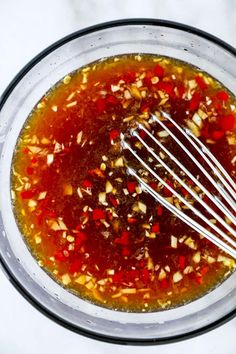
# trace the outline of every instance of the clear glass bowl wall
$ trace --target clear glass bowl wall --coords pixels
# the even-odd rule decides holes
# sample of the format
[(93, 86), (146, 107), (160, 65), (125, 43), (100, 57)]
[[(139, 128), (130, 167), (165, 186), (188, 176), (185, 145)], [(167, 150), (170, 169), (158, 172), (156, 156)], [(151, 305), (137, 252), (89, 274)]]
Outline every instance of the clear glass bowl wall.
[(201, 32), (179, 25), (161, 21), (126, 21), (98, 26), (94, 28), (76, 33), (50, 47), (26, 66), (17, 78), (9, 87), (2, 98), (0, 116), (0, 144), (1, 154), (0, 177), (0, 204), (1, 208), (0, 225), (0, 252), (3, 265), (12, 282), (20, 289), (24, 296), (43, 312), (53, 319), (66, 327), (94, 338), (120, 343), (146, 344), (157, 342), (172, 341), (196, 334), (213, 327), (235, 314), (236, 308), (236, 271), (217, 288), (203, 297), (191, 303), (175, 309), (152, 313), (124, 313), (103, 308), (82, 300), (62, 288), (43, 271), (29, 252), (17, 227), (12, 210), (10, 199), (10, 176), (12, 156), (18, 135), (27, 117), (36, 103), (50, 87), (68, 73), (78, 68), (101, 58), (127, 53), (150, 53), (168, 56), (180, 59), (192, 64), (204, 70), (219, 80), (236, 95), (236, 55), (232, 48)]

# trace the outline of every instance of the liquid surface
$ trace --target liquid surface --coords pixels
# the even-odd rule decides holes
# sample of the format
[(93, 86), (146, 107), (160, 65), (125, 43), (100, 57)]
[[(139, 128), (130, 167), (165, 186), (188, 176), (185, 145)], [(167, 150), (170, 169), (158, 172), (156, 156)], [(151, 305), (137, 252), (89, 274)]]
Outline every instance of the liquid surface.
[[(162, 119), (161, 111), (167, 112), (180, 124), (187, 127), (204, 142), (235, 180), (236, 146), (235, 123), (235, 98), (213, 78), (191, 66), (168, 58), (146, 55), (128, 55), (96, 62), (67, 76), (47, 93), (37, 105), (26, 122), (19, 137), (12, 164), (12, 201), (18, 225), (31, 251), (40, 265), (60, 284), (81, 297), (102, 306), (127, 311), (153, 311), (182, 305), (205, 294), (219, 284), (233, 270), (235, 263), (233, 259), (178, 219), (143, 190), (134, 177), (127, 174), (127, 164), (136, 169), (147, 183), (171, 203), (191, 216), (190, 211), (164, 186), (148, 174), (121, 145), (120, 134), (124, 133), (132, 146), (165, 180), (167, 184), (180, 192), (190, 203), (194, 203), (192, 196), (166, 173), (162, 167), (152, 160), (138, 140), (130, 135), (130, 129), (141, 123), (191, 170), (194, 175), (205, 183), (204, 179), (196, 168), (186, 157), (160, 125), (150, 122), (151, 113)], [(195, 192), (210, 205), (209, 199), (183, 173), (182, 177)], [(168, 162), (166, 154), (157, 149), (160, 158)], [(140, 136), (150, 144), (145, 131), (140, 131)]]

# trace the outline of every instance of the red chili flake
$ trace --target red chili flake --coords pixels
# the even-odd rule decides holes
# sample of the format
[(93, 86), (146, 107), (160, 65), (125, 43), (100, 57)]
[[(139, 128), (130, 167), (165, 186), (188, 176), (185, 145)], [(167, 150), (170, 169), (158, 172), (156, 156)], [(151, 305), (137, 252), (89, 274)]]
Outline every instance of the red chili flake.
[(216, 96), (219, 100), (223, 101), (227, 101), (229, 98), (229, 96), (227, 92), (223, 91), (218, 91), (220, 92), (217, 92)]
[(209, 138), (210, 135), (209, 130), (209, 126), (207, 123), (201, 131), (201, 135), (206, 139)]
[(128, 221), (129, 224), (133, 224), (137, 222), (137, 219), (136, 218), (128, 217), (127, 221)]
[(224, 136), (224, 132), (221, 130), (216, 130), (210, 133), (212, 134), (210, 135), (213, 140), (219, 140)]
[(127, 188), (129, 192), (130, 193), (134, 193), (136, 189), (137, 185), (137, 182), (135, 181), (131, 181), (127, 182)]
[(68, 269), (69, 273), (73, 274), (77, 272), (81, 269), (82, 261), (79, 259), (74, 259), (76, 260), (72, 261)]
[(28, 167), (27, 166), (26, 171), (28, 175), (32, 175), (34, 173), (34, 169), (32, 167)]
[(95, 103), (97, 112), (99, 113), (103, 113), (106, 107), (106, 102), (104, 98), (98, 98), (96, 102)]
[(200, 93), (195, 91), (193, 94), (193, 95), (190, 101), (189, 102), (189, 109), (193, 111), (197, 109), (198, 109), (200, 102), (202, 98)]
[(81, 232), (79, 232), (76, 234), (75, 245), (75, 249), (78, 250), (81, 246), (83, 242), (87, 240), (87, 235), (83, 232), (79, 231)]
[(169, 96), (173, 96), (174, 94), (174, 85), (171, 83), (163, 81), (159, 81), (156, 85), (159, 91), (160, 90), (166, 92)]
[[(166, 187), (163, 188), (163, 193), (165, 197), (170, 197), (174, 194)], [(173, 189), (174, 189), (174, 186), (172, 182), (168, 180), (164, 181)]]
[(44, 217), (44, 216), (41, 212), (37, 217), (37, 224), (38, 226), (42, 225)]
[(112, 221), (113, 220), (113, 216), (111, 212), (108, 211), (107, 213), (107, 217), (109, 221)]
[(148, 71), (147, 69), (145, 78), (150, 79), (154, 76), (153, 71), (149, 70)]
[(181, 193), (182, 192), (184, 196), (188, 196), (189, 194), (189, 193), (183, 186), (181, 189)]
[(128, 72), (124, 74), (121, 78), (121, 80), (124, 80), (126, 84), (127, 83), (131, 83), (135, 81), (136, 77), (136, 73), (134, 72)]
[(129, 245), (130, 241), (129, 243), (130, 233), (127, 231), (123, 231), (121, 235), (121, 237), (115, 239), (114, 242), (114, 243), (119, 244), (124, 246)]
[(27, 154), (31, 151), (27, 148), (23, 148), (22, 151), (24, 154)]
[(202, 276), (196, 276), (195, 279), (196, 283), (200, 285), (204, 282), (203, 281)]
[(21, 191), (20, 194), (21, 198), (24, 199), (30, 199), (35, 195), (36, 191), (34, 190), (27, 190), (25, 191)]
[(145, 86), (150, 89), (151, 89), (152, 85), (153, 85), (151, 81), (151, 79), (154, 75), (153, 72), (149, 71), (147, 71), (146, 74), (145, 79), (144, 77), (143, 82), (144, 86)]
[(142, 139), (146, 139), (144, 138), (148, 135), (147, 134), (144, 130), (139, 130), (139, 134)]
[(124, 247), (122, 250), (122, 255), (125, 256), (129, 256), (131, 252), (127, 247)]
[(123, 282), (124, 277), (124, 273), (121, 271), (113, 275), (112, 279), (114, 283), (119, 283)]
[(150, 279), (150, 274), (148, 270), (149, 269), (143, 269), (141, 270), (140, 271), (140, 279), (145, 283), (147, 283)]
[(209, 270), (209, 267), (208, 266), (204, 266), (206, 267), (201, 268), (200, 272), (203, 277)]
[(223, 131), (228, 131), (233, 129), (235, 125), (236, 121), (236, 116), (232, 114), (226, 114), (228, 115), (221, 116), (219, 120), (219, 123)]
[(54, 253), (54, 257), (56, 261), (64, 262), (66, 259), (65, 254), (64, 256), (63, 251), (57, 251)]
[(112, 205), (116, 208), (118, 205), (118, 199), (114, 197), (114, 196), (110, 194), (109, 197), (109, 199)]
[(106, 217), (106, 214), (104, 210), (98, 209), (94, 209), (93, 212), (93, 219), (95, 220), (99, 220), (103, 219), (103, 221)]
[(148, 183), (149, 186), (156, 191), (158, 186), (156, 182), (152, 181)]
[(88, 171), (88, 174), (92, 176), (93, 177), (105, 178), (105, 176), (103, 172), (103, 171), (98, 168), (94, 168), (96, 169), (92, 169)]
[(163, 78), (164, 74), (164, 68), (158, 64), (153, 68), (153, 70), (154, 74), (160, 78)]
[(178, 93), (178, 95), (181, 99), (183, 95), (184, 95), (185, 91), (185, 86), (183, 84), (179, 84), (177, 87)]
[(160, 232), (160, 224), (158, 223), (156, 223), (152, 225), (151, 232), (158, 233)]
[(190, 179), (187, 180), (189, 186), (194, 186), (194, 182)]
[(185, 268), (186, 262), (186, 257), (182, 255), (180, 255), (179, 258), (179, 266), (180, 270), (183, 270)]
[(169, 288), (169, 281), (168, 283), (167, 279), (163, 279), (158, 283), (160, 283), (160, 287), (161, 289), (165, 289)]
[(35, 164), (39, 161), (38, 160), (36, 157), (32, 157), (31, 159), (31, 163), (34, 164)]
[(118, 100), (115, 96), (111, 95), (107, 95), (106, 98), (106, 102), (112, 105), (114, 105), (118, 103)]
[[(48, 217), (52, 218), (56, 218), (57, 216), (57, 214), (53, 211), (47, 210), (46, 212), (45, 210), (45, 215)], [(41, 206), (40, 209), (42, 208)]]
[(157, 211), (157, 216), (161, 216), (163, 213), (163, 207), (159, 205), (157, 208), (157, 210), (156, 213)]
[(205, 90), (208, 86), (205, 82), (203, 78), (199, 76), (196, 76), (195, 79), (198, 85), (201, 90)]
[(93, 184), (90, 180), (86, 179), (81, 182), (83, 183), (81, 183), (84, 188), (92, 188), (93, 186)]
[(118, 137), (119, 139), (120, 133), (118, 130), (113, 130), (109, 133), (110, 141), (111, 142), (117, 139)]

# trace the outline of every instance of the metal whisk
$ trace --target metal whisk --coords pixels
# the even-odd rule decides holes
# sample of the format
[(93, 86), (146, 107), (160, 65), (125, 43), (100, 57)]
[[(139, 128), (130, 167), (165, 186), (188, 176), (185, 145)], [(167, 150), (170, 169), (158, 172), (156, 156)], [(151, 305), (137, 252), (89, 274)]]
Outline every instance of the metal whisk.
[[(161, 116), (152, 115), (149, 121), (150, 126), (154, 123), (160, 125), (167, 136), (171, 138), (186, 156), (202, 174), (207, 182), (207, 185), (199, 180), (196, 175), (194, 176), (189, 169), (184, 166), (184, 161), (180, 162), (178, 158), (168, 149), (161, 140), (156, 138), (153, 133), (142, 124), (137, 122), (136, 126), (130, 130), (129, 135), (125, 134), (121, 134), (121, 140), (123, 148), (128, 150), (132, 154), (143, 169), (149, 175), (170, 191), (179, 201), (183, 203), (186, 209), (177, 207), (150, 186), (145, 178), (140, 173), (140, 169), (134, 168), (128, 165), (127, 172), (136, 178), (143, 190), (150, 194), (153, 198), (164, 206), (172, 213), (183, 221), (193, 229), (205, 237), (233, 257), (236, 258), (236, 230), (233, 225), (236, 225), (236, 219), (235, 215), (236, 207), (236, 185), (231, 177), (209, 150), (189, 129), (181, 127), (170, 115), (165, 112), (160, 112)], [(155, 161), (171, 176), (173, 181), (177, 181), (193, 198), (194, 202), (199, 202), (197, 207), (186, 199), (183, 195), (177, 191), (158, 174), (157, 169), (151, 167), (149, 161)], [(145, 154), (149, 157), (146, 162), (132, 145), (129, 138), (134, 136), (145, 150)], [(188, 180), (197, 187), (198, 193), (185, 182), (183, 176), (188, 176)], [(165, 162), (166, 159), (161, 158), (157, 152), (158, 147), (168, 158), (171, 163)], [(141, 131), (144, 131), (150, 142), (149, 145), (142, 136)], [(177, 135), (168, 127), (171, 126), (176, 129)], [(206, 196), (210, 202), (208, 205), (202, 196)], [(173, 169), (173, 162), (180, 172), (175, 172), (176, 168)], [(188, 209), (192, 211), (191, 217), (185, 210)], [(211, 186), (208, 189), (209, 182)], [(208, 215), (203, 212), (207, 211)], [(204, 164), (209, 167), (204, 167)]]

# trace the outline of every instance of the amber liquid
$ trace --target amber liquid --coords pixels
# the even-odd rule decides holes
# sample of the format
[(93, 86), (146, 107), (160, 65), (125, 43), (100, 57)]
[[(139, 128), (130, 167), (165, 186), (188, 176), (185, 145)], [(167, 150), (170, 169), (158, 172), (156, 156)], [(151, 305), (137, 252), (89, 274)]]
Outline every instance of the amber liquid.
[[(169, 113), (181, 125), (189, 125), (235, 179), (235, 167), (232, 162), (236, 151), (235, 138), (235, 99), (220, 83), (192, 66), (172, 59), (148, 55), (128, 55), (97, 62), (68, 75), (45, 95), (29, 116), (19, 136), (12, 164), (12, 196), (14, 210), (19, 227), (30, 250), (41, 266), (58, 282), (81, 297), (102, 306), (127, 311), (153, 311), (182, 305), (203, 295), (214, 288), (232, 272), (236, 263), (210, 242), (187, 226), (159, 204), (149, 195), (142, 190), (136, 180), (127, 174), (127, 163), (138, 170), (140, 166), (120, 145), (120, 132), (128, 134), (137, 121), (147, 124), (151, 114), (159, 114), (161, 109)], [(153, 125), (154, 132), (186, 165), (196, 175), (205, 183), (204, 179), (196, 168), (176, 146), (169, 136), (163, 137), (159, 126)], [(173, 204), (178, 202), (169, 191), (148, 175), (142, 175), (150, 185)], [(191, 197), (160, 168), (159, 174), (191, 201)], [(131, 144), (154, 168), (155, 165), (135, 139), (129, 136)], [(193, 117), (196, 112), (201, 118), (199, 125), (195, 124)], [(184, 211), (190, 215), (189, 209)]]

